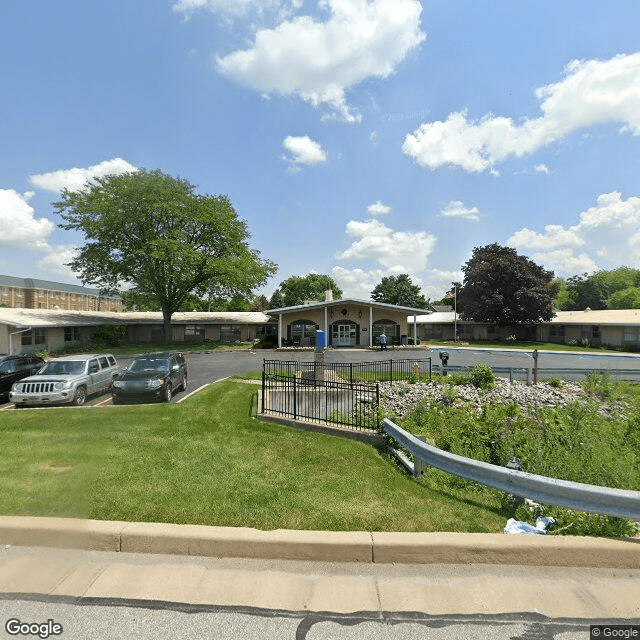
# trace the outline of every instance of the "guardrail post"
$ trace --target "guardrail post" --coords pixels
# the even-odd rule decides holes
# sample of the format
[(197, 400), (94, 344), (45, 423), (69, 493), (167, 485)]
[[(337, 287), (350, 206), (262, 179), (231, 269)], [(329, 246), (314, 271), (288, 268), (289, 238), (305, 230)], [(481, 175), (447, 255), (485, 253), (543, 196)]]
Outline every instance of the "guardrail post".
[[(414, 478), (420, 478), (423, 476), (428, 465), (417, 457), (414, 457)], [(417, 435), (416, 438), (421, 441), (426, 443), (426, 436)]]

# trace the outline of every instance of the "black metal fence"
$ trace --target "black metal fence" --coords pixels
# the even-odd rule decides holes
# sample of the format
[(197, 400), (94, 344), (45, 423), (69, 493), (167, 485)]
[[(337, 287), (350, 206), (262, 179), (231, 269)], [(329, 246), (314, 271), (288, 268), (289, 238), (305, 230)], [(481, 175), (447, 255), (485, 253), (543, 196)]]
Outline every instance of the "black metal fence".
[(417, 359), (380, 360), (356, 363), (326, 363), (319, 365), (314, 361), (303, 362), (297, 361), (263, 360), (263, 370), (268, 374), (277, 374), (285, 376), (299, 376), (317, 379), (316, 373), (319, 366), (324, 370), (326, 379), (326, 372), (331, 372), (335, 381), (341, 380), (350, 384), (361, 384), (388, 381), (410, 380), (431, 381), (432, 367), (431, 358)]
[(377, 430), (382, 422), (378, 411), (380, 396), (378, 384), (352, 384), (344, 382), (317, 380), (311, 378), (263, 371), (262, 382), (261, 413), (265, 414), (280, 415), (299, 420), (305, 420), (339, 424), (355, 429)]

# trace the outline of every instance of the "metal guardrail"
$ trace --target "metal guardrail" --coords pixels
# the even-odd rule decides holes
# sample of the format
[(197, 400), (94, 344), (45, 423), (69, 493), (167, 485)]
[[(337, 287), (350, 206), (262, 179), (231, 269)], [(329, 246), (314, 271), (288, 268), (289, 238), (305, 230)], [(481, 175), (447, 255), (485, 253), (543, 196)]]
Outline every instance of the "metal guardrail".
[(438, 449), (426, 444), (389, 420), (385, 418), (383, 424), (384, 431), (414, 456), (418, 460), (451, 474), (487, 485), (515, 495), (522, 496), (542, 502), (566, 507), (576, 510), (640, 520), (640, 491), (636, 491), (608, 488), (556, 479), (514, 470), (470, 459)]
[[(558, 377), (564, 380), (580, 381), (585, 379), (589, 373), (605, 374), (614, 379), (632, 381), (640, 381), (640, 369), (627, 369), (595, 368), (588, 369), (568, 368), (546, 368), (538, 367), (537, 372), (538, 381), (543, 381), (554, 377)], [(529, 384), (534, 381), (534, 371), (532, 367), (515, 366), (511, 367), (489, 365), (496, 375), (514, 380), (525, 381)], [(443, 366), (435, 363), (433, 368), (435, 373), (467, 373), (472, 370), (474, 366), (450, 365)]]

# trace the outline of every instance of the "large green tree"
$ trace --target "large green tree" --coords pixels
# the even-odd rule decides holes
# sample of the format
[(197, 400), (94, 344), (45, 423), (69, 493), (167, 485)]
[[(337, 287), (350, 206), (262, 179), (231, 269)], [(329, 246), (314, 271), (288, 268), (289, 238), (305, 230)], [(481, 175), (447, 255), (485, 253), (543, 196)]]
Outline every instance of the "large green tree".
[(463, 266), (464, 279), (462, 288), (458, 293), (459, 308), (463, 319), (503, 326), (530, 325), (553, 319), (554, 314), (552, 303), (560, 286), (554, 280), (552, 271), (548, 271), (514, 250), (514, 249), (495, 244), (474, 248), (471, 259)]
[(193, 295), (203, 298), (211, 292), (223, 290), (229, 295), (249, 295), (253, 288), (263, 285), (269, 276), (275, 272), (275, 265), (250, 248), (248, 242), (250, 235), (245, 221), (241, 220), (227, 197), (196, 194), (195, 186), (183, 179), (173, 177), (158, 171), (140, 171), (94, 179), (78, 191), (63, 190), (60, 200), (52, 204), (64, 221), (61, 228), (82, 232), (85, 241), (69, 264), (85, 284), (91, 284), (106, 290), (116, 291), (125, 283), (131, 285), (138, 296), (153, 296), (163, 313), (165, 341), (169, 341), (171, 317)]
[(292, 276), (281, 282), (272, 296), (269, 305), (270, 309), (300, 305), (310, 301), (324, 301), (326, 296), (326, 291), (331, 290), (333, 299), (340, 299), (342, 295), (342, 291), (331, 277), (326, 275), (312, 273), (306, 276)]
[(400, 274), (396, 276), (383, 277), (381, 282), (372, 290), (370, 298), (378, 302), (402, 306), (427, 309), (429, 304), (422, 293), (419, 286), (414, 284), (408, 274)]
[(601, 270), (590, 275), (586, 273), (568, 278), (555, 302), (558, 309), (565, 310), (583, 310), (587, 308), (594, 310), (632, 308), (639, 308), (640, 270), (623, 266), (613, 270)]

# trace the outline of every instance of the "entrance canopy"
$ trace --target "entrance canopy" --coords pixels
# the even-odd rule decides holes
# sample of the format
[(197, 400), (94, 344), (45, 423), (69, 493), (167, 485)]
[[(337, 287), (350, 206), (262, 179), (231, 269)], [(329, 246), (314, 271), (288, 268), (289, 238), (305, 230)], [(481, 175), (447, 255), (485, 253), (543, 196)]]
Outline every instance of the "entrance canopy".
[[(327, 346), (340, 347), (372, 346), (377, 345), (379, 336), (384, 333), (389, 344), (407, 344), (410, 337), (417, 343), (417, 316), (430, 313), (432, 310), (400, 306), (348, 298), (268, 310), (264, 312), (278, 320), (278, 347), (287, 346), (315, 346), (315, 331), (320, 330), (325, 331)], [(413, 316), (413, 322), (409, 321), (408, 316)]]

